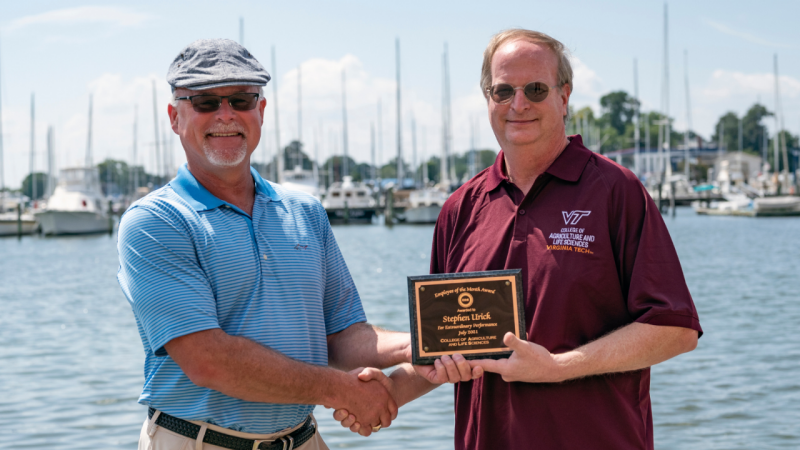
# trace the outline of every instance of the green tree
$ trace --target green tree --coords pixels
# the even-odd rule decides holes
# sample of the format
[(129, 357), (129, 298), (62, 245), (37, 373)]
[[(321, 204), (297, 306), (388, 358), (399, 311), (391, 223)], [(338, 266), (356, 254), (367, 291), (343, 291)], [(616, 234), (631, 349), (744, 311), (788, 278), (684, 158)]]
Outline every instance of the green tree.
[[(32, 200), (38, 200), (44, 198), (46, 191), (48, 174), (41, 172), (35, 172), (32, 174), (28, 174), (24, 179), (22, 183), (22, 194), (29, 197)], [(36, 197), (33, 196), (33, 187), (34, 185), (33, 180), (35, 180), (36, 192)]]
[(750, 108), (742, 119), (743, 137), (743, 143), (744, 151), (760, 155), (763, 149), (764, 135), (769, 132), (766, 127), (762, 124), (762, 120), (766, 117), (774, 116), (762, 105), (757, 103), (750, 107)]
[(616, 130), (618, 135), (624, 136), (627, 126), (632, 124), (632, 120), (639, 102), (624, 91), (615, 91), (600, 97), (601, 113), (601, 119), (610, 127)]

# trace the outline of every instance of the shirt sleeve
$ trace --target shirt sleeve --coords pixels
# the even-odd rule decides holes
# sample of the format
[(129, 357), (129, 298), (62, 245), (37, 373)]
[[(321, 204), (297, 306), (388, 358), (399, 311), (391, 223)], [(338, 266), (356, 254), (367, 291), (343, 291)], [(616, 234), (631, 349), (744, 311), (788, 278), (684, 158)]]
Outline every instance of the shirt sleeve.
[(626, 298), (628, 311), (636, 322), (656, 325), (684, 327), (698, 331), (699, 335), (703, 333), (695, 306), (684, 277), (680, 262), (667, 228), (657, 207), (638, 180), (632, 179), (624, 186), (617, 186), (618, 190), (611, 196), (618, 203), (610, 209), (616, 213), (610, 216), (612, 237), (616, 250), (618, 269)]
[(120, 262), (118, 280), (146, 337), (145, 348), (157, 356), (167, 356), (164, 345), (175, 338), (196, 332), (220, 327), (217, 319), (216, 302), (210, 284), (198, 262), (195, 249), (183, 224), (167, 214), (142, 207), (135, 207), (124, 214), (119, 227), (118, 248)]
[(320, 204), (318, 209), (322, 226), (324, 253), (324, 292), (323, 307), (326, 330), (327, 335), (335, 334), (347, 328), (353, 324), (367, 321), (358, 292), (336, 241), (325, 211)]

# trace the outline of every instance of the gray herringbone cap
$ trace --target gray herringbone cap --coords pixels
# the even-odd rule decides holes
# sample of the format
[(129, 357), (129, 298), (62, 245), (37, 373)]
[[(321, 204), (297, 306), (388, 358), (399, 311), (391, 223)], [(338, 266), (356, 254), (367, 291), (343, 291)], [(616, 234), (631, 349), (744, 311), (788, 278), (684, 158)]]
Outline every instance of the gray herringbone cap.
[(167, 81), (172, 87), (173, 92), (176, 88), (185, 88), (195, 90), (201, 90), (234, 85), (248, 85), (265, 86), (272, 77), (249, 51), (234, 41), (226, 39), (205, 39), (194, 41), (183, 49), (170, 65), (167, 75)]

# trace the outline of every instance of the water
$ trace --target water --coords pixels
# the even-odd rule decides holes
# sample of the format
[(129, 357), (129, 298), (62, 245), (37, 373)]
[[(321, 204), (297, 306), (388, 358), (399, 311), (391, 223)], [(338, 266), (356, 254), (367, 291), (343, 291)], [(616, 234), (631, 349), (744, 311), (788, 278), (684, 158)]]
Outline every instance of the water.
[[(690, 210), (679, 210), (677, 219), (666, 218), (706, 333), (695, 351), (654, 367), (652, 387), (656, 449), (701, 449), (800, 448), (800, 254), (800, 219), (758, 219), (695, 216)], [(0, 301), (6, 307), (0, 325), (0, 447), (17, 449), (51, 447), (98, 449), (135, 449), (145, 409), (135, 402), (141, 388), (143, 355), (133, 316), (116, 283), (117, 258), (114, 238), (98, 237), (0, 239)], [(389, 329), (408, 330), (406, 275), (428, 272), (432, 226), (341, 226), (334, 231), (362, 296), (369, 322)], [(402, 408), (392, 427), (367, 438), (354, 435), (332, 420), (331, 411), (318, 407), (316, 411), (324, 438), (331, 448), (405, 448), (452, 449), (453, 399), (451, 386), (444, 386)]]

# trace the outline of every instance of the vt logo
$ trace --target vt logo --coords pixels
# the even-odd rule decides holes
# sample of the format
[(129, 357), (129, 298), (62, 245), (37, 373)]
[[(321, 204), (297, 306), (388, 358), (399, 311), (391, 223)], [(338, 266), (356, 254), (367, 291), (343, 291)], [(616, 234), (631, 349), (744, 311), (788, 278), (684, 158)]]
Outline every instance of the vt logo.
[(580, 219), (591, 214), (591, 211), (585, 211), (575, 210), (568, 213), (566, 211), (562, 211), (562, 215), (566, 225), (576, 225)]

